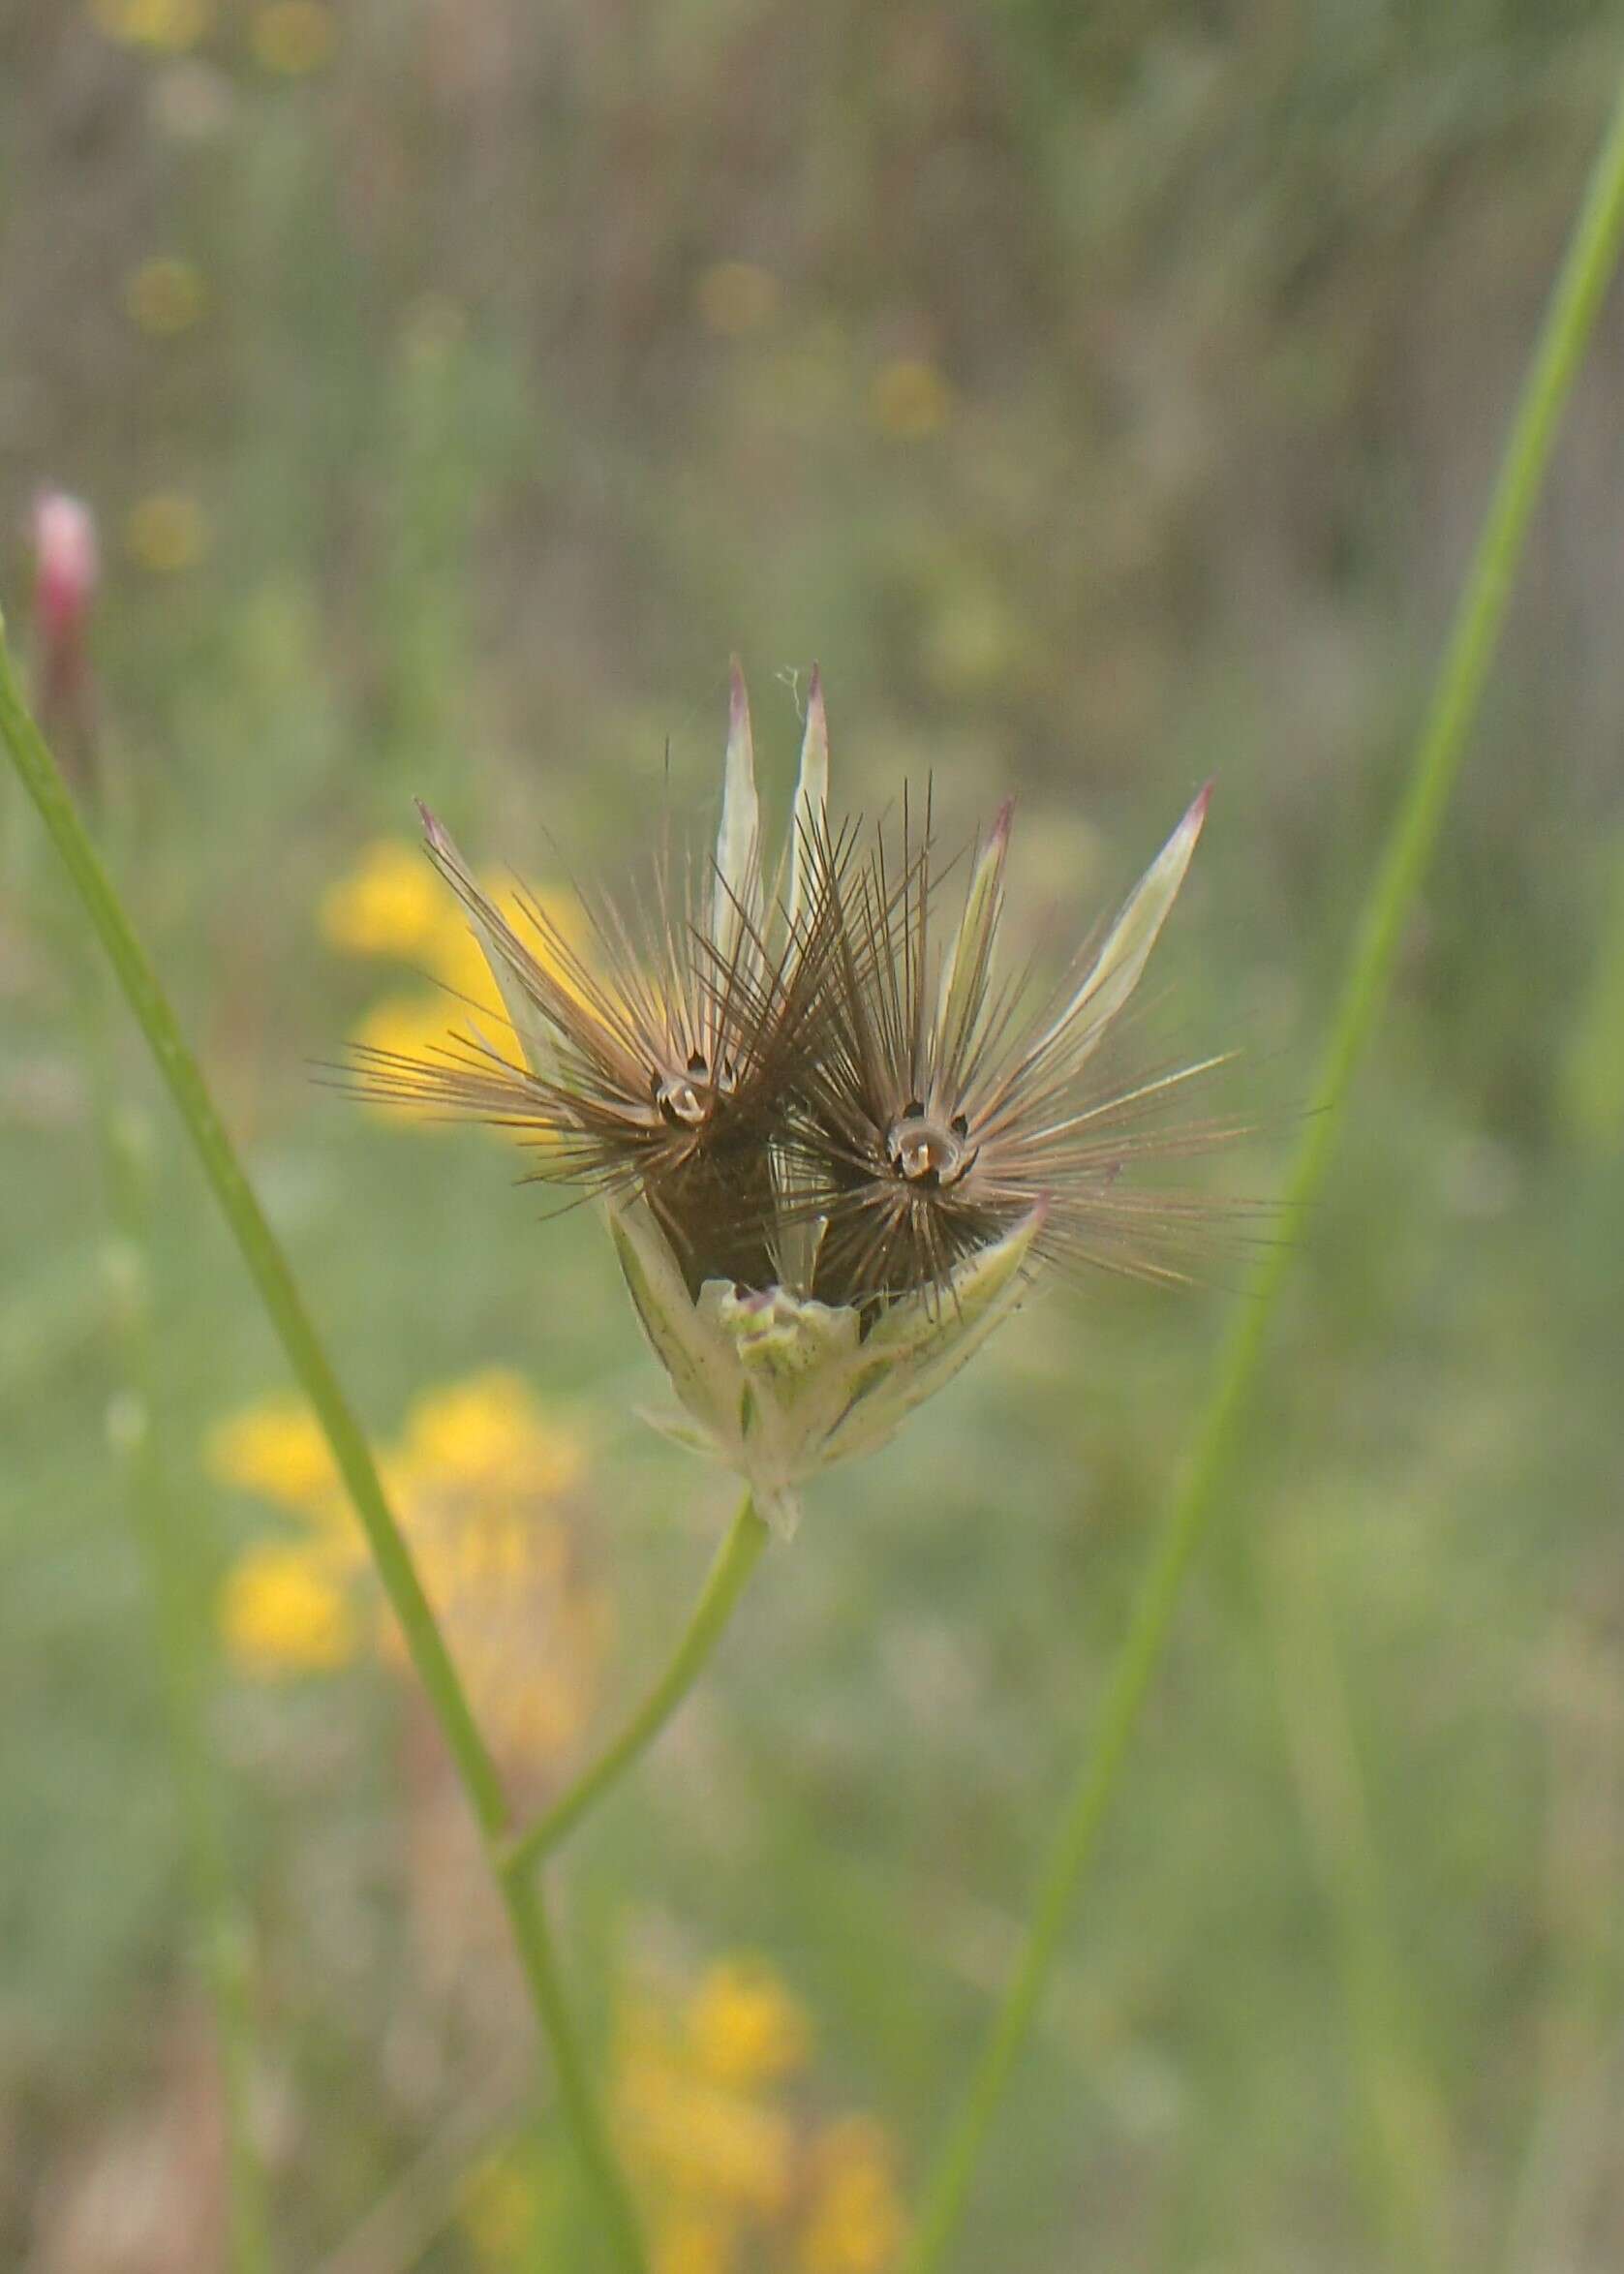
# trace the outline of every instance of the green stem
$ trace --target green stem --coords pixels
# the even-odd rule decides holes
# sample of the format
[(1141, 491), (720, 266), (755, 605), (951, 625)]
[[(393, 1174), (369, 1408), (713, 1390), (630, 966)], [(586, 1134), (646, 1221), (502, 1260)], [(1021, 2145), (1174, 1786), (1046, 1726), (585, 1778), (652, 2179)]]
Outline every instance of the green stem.
[(621, 1733), (601, 1757), (536, 1821), (511, 1842), (506, 1856), (506, 1868), (521, 1873), (549, 1854), (659, 1735), (711, 1658), (768, 1538), (768, 1529), (748, 1492), (728, 1534), (718, 1551), (687, 1628), (667, 1667)]
[(1334, 1930), (1349, 2040), (1363, 2100), (1367, 2165), (1393, 2265), (1415, 2274), (1449, 2264), (1449, 2129), (1439, 2094), (1412, 2041), (1412, 2005), (1399, 1953), (1389, 1931), (1387, 1894), (1321, 1568), (1322, 1543), (1312, 1525), (1259, 1536), (1255, 1546), (1264, 1619), (1272, 1652), (1281, 1725), (1311, 1849)]
[(1434, 847), (1503, 623), (1514, 574), (1563, 410), (1624, 237), (1624, 90), (1623, 84), (1544, 321), (1411, 766), (1406, 790), (1366, 899), (1274, 1242), (1266, 1250), (1228, 1332), (1181, 1490), (1177, 1493), (1107, 1685), (1096, 1740), (1066, 1801), (1037, 1889), (1022, 1955), (924, 2194), (911, 2259), (912, 2274), (929, 2274), (942, 2264), (959, 2228), (975, 2169), (1011, 2070), (1024, 2043), (1117, 1787), (1142, 1706), (1161, 1661), (1186, 1572), (1204, 1537), (1231, 1462), (1281, 1290), (1340, 1131), (1351, 1078), (1385, 1000), (1407, 916)]
[(383, 1584), (468, 1796), (508, 1907), (540, 2024), (550, 2043), (583, 2167), (598, 2197), (606, 2235), (627, 2274), (642, 2274), (644, 2256), (562, 2000), (544, 1920), (528, 1902), (515, 1903), (498, 1854), (508, 1820), (499, 1770), (479, 1732), (401, 1530), (384, 1495), (370, 1450), (312, 1324), (291, 1272), (240, 1163), (153, 968), (122, 907), (43, 736), (28, 711), (0, 625), (0, 733), (103, 944), (161, 1071), (293, 1371), (319, 1419), (365, 1532)]
[(645, 2259), (635, 2211), (608, 2137), (565, 1999), (554, 1945), (539, 1888), (522, 1869), (492, 1857), (501, 1891), (533, 2002), (550, 2043), (561, 2102), (585, 2174), (596, 2197), (602, 2239), (608, 2244), (617, 2265), (632, 2274), (641, 2274)]
[(229, 1864), (218, 1787), (205, 1726), (211, 1674), (206, 1597), (196, 1532), (166, 1476), (157, 1429), (148, 1231), (150, 1170), (142, 1125), (113, 1098), (103, 1023), (98, 1016), (91, 1048), (98, 1077), (98, 1122), (117, 1239), (114, 1298), (125, 1374), (112, 1432), (124, 1465), (132, 1520), (143, 1549), (154, 1605), (170, 1747), (180, 1802), (193, 1911), (202, 1937), (201, 1968), (212, 2005), (222, 2071), (230, 2181), (230, 2262), (237, 2274), (267, 2274), (271, 2259), (263, 2179), (252, 2137), (253, 2026), (251, 2005), (251, 1934)]

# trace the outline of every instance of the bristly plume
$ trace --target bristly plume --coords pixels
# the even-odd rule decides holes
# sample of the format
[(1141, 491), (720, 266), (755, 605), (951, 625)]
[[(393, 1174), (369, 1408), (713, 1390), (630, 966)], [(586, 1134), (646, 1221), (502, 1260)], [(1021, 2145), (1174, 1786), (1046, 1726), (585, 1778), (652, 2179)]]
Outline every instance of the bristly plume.
[(844, 870), (843, 849), (828, 843), (823, 814), (826, 741), (821, 687), (814, 679), (807, 724), (796, 823), (825, 850), (817, 869), (792, 856), (787, 904), (766, 906), (750, 716), (742, 672), (734, 661), (720, 825), (713, 863), (655, 861), (651, 888), (621, 903), (604, 893), (581, 894), (589, 939), (579, 950), (533, 895), (518, 896), (526, 938), (481, 889), (440, 822), (421, 808), (429, 857), (461, 901), (498, 984), (516, 1048), (499, 1048), (475, 1029), (455, 1035), (428, 1060), (362, 1049), (355, 1054), (356, 1086), (373, 1098), (425, 1105), (501, 1124), (536, 1144), (536, 1179), (611, 1197), (641, 1195), (669, 1242), (693, 1297), (708, 1277), (761, 1289), (778, 1279), (774, 1144), (818, 1053), (831, 907), (823, 882)]
[(998, 977), (996, 963), (1012, 808), (1006, 804), (972, 859), (957, 922), (941, 925), (928, 813), (919, 833), (904, 803), (900, 862), (893, 862), (884, 839), (855, 876), (825, 873), (824, 895), (835, 911), (828, 982), (830, 999), (795, 1137), (797, 1206), (823, 1221), (812, 1289), (822, 1300), (868, 1309), (913, 1291), (949, 1296), (955, 1268), (1042, 1207), (1034, 1255), (1065, 1263), (1088, 1262), (1152, 1278), (1182, 1278), (1181, 1250), (1207, 1204), (1164, 1190), (1137, 1190), (1120, 1173), (1136, 1159), (1192, 1152), (1222, 1134), (1215, 1123), (1161, 1127), (1160, 1111), (1214, 1060), (1117, 1086), (1099, 1080), (1094, 1057), (1133, 992), (1185, 874), (1207, 809), (1210, 787), (1196, 799), (1097, 948), (1081, 953), (1047, 1005), (1034, 1009), (1029, 969)]
[(1129, 999), (1182, 880), (1207, 809), (1203, 791), (1098, 946), (1081, 953), (1045, 1008), (1026, 973), (996, 970), (1011, 808), (1002, 808), (944, 922), (947, 874), (935, 868), (928, 799), (921, 823), (904, 796), (899, 857), (882, 829), (860, 860), (853, 824), (830, 822), (828, 732), (820, 675), (812, 678), (788, 837), (769, 886), (763, 867), (749, 706), (734, 662), (720, 832), (709, 863), (656, 861), (651, 887), (625, 901), (583, 893), (583, 942), (524, 893), (511, 915), (481, 888), (440, 823), (424, 812), (428, 855), (460, 901), (495, 977), (510, 1035), (494, 1043), (471, 1021), (426, 1060), (360, 1049), (350, 1073), (362, 1094), (488, 1121), (535, 1145), (535, 1179), (599, 1197), (636, 1314), (683, 1409), (661, 1426), (746, 1476), (762, 1518), (785, 1535), (797, 1521), (802, 1484), (834, 1462), (879, 1446), (971, 1358), (1023, 1300), (1036, 1263), (1090, 1261), (1153, 1277), (1178, 1277), (1181, 1237), (1209, 1213), (1205, 1201), (1133, 1187), (1121, 1170), (1144, 1157), (1188, 1152), (1228, 1133), (1212, 1123), (1156, 1127), (1155, 1112), (1205, 1067), (1187, 1067), (1114, 1088), (1099, 1078), (1097, 1054)]

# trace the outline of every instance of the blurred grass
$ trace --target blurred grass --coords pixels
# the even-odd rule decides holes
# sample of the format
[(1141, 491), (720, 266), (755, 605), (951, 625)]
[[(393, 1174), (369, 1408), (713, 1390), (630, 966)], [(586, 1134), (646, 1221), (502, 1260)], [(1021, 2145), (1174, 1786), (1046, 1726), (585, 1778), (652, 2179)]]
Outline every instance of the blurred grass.
[[(1166, 974), (1179, 1037), (1248, 1048), (1246, 1101), (1264, 1135), (1226, 1172), (1268, 1192), (1494, 448), (1508, 394), (1599, 122), (1616, 25), (1600, 7), (346, 9), (329, 61), (302, 77), (260, 61), (247, 4), (179, 53), (124, 46), (55, 0), (15, 0), (0, 21), (0, 581), (15, 619), (27, 564), (17, 534), (42, 477), (91, 495), (110, 552), (98, 641), (113, 856), (380, 1442), (426, 1386), (515, 1363), (591, 1426), (592, 1521), (621, 1608), (606, 1700), (659, 1662), (729, 1499), (628, 1409), (654, 1390), (593, 1225), (540, 1224), (486, 1142), (392, 1129), (312, 1093), (307, 1076), (389, 982), (323, 945), (316, 916), (360, 846), (439, 803), (480, 855), (555, 875), (639, 843), (665, 788), (682, 816), (708, 796), (737, 646), (752, 670), (763, 765), (786, 787), (797, 731), (778, 664), (819, 655), (830, 687), (836, 780), (875, 807), (921, 765), (965, 823), (1015, 785), (1017, 900), (1086, 914), (1111, 901), (1200, 778), (1220, 778)], [(1537, 534), (1492, 708), (1289, 1310), (1243, 1511), (1260, 1527), (1312, 1527), (1398, 1945), (1458, 2149), (1460, 2260), (1515, 2274), (1615, 2264), (1624, 2246), (1617, 2145), (1619, 1748), (1616, 310), (1609, 312)], [(880, 2112), (915, 2174), (1013, 1947), (1032, 1846), (1087, 1718), (1204, 1375), (1221, 1306), (1107, 1284), (1043, 1298), (926, 1424), (813, 1498), (801, 1540), (766, 1563), (710, 1689), (586, 1836), (566, 1879), (583, 1996), (605, 2017), (628, 1951), (767, 1951), (813, 2015), (829, 2105)], [(199, 2104), (177, 1919), (181, 1858), (140, 1589), (106, 1449), (102, 1215), (84, 1097), (65, 1040), (66, 913), (10, 798), (0, 806), (0, 2261), (98, 2273), (176, 2263), (162, 2242), (96, 2226), (133, 2139), (144, 2174), (206, 2266), (218, 2176), (177, 2143)], [(978, 2205), (968, 2262), (1319, 2274), (1380, 2263), (1352, 2142), (1349, 2050), (1321, 1897), (1241, 1568), (1221, 1557), (1194, 1587), (1088, 1933), (1073, 1949)], [(447, 1838), (430, 1759), (386, 1671), (223, 1702), (233, 1858), (259, 1936), (260, 2128), (271, 2168), (280, 2264), (337, 2250), (506, 2044), (488, 1948), (446, 1950), (411, 1862)], [(185, 1163), (156, 1163), (156, 1311), (172, 1444), (278, 1378)], [(205, 287), (195, 323), (163, 338), (127, 308), (129, 280), (154, 258), (193, 262)], [(263, 1521), (198, 1462), (188, 1488), (221, 1564)], [(128, 550), (146, 501), (178, 496), (204, 549), (191, 567)], [(450, 2204), (422, 2263), (478, 2263)], [(717, 269), (747, 263), (776, 290), (720, 295)]]

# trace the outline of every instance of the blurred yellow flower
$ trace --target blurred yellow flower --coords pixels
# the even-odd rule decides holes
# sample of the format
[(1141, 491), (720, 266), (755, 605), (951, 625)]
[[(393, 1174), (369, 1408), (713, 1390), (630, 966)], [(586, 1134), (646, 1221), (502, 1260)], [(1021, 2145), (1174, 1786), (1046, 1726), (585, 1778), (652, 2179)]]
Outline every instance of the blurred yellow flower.
[(206, 297), (202, 276), (195, 263), (178, 256), (158, 256), (141, 262), (127, 279), (124, 295), (126, 311), (138, 328), (153, 337), (172, 337), (184, 331), (199, 321)]
[(419, 846), (402, 839), (383, 839), (365, 845), (352, 867), (329, 885), (321, 904), (318, 927), (329, 944), (348, 954), (406, 958), (428, 955), (446, 931), (445, 894)]
[[(438, 992), (387, 996), (365, 1012), (353, 1038), (361, 1048), (414, 1060), (438, 1056), (473, 1022), (498, 1051), (513, 1048), (511, 1029), (485, 957), (462, 913), (439, 886), (417, 842), (383, 838), (365, 845), (350, 869), (331, 883), (319, 906), (318, 926), (323, 939), (343, 953), (415, 964), (441, 984)], [(544, 963), (558, 967), (544, 937), (528, 921), (509, 876), (485, 880), (483, 890)], [(573, 939), (583, 921), (577, 911), (550, 897), (537, 904), (563, 938)], [(406, 1099), (384, 1106), (368, 1100), (369, 1110), (435, 1125), (438, 1117)]]
[(846, 2117), (818, 2129), (801, 2118), (791, 2074), (805, 2070), (812, 2039), (811, 2019), (773, 1967), (757, 1956), (741, 1952), (719, 1961), (685, 1994), (659, 1981), (641, 1983), (622, 1999), (615, 2037), (612, 2102), (631, 2168), (639, 2177), (657, 2274), (698, 2274), (771, 2265), (804, 2274), (894, 2274), (904, 2230), (890, 2141), (883, 2128), (866, 2117)]
[(318, 1546), (260, 1545), (248, 1551), (228, 1575), (220, 1612), (221, 1632), (228, 1651), (243, 1669), (260, 1675), (327, 1670), (349, 1662), (356, 1652), (359, 1637), (344, 1577)]
[(340, 1484), (327, 1441), (308, 1404), (294, 1396), (263, 1399), (213, 1427), (205, 1442), (205, 1466), (217, 1481), (307, 1515), (323, 1511)]
[(811, 2207), (802, 2230), (796, 2261), (798, 2274), (889, 2274), (898, 2263), (906, 2228), (890, 2141), (883, 2128), (868, 2116), (847, 2116), (830, 2125), (815, 2143), (810, 2160)]
[(413, 1407), (401, 1453), (409, 1470), (475, 1487), (519, 1480), (530, 1492), (563, 1492), (578, 1482), (585, 1468), (585, 1451), (578, 1437), (542, 1418), (521, 1377), (508, 1369), (491, 1368), (444, 1389), (425, 1394)]
[[(482, 1724), (498, 1747), (533, 1761), (552, 1761), (576, 1738), (592, 1707), (613, 1626), (610, 1603), (584, 1571), (576, 1528), (563, 1497), (586, 1473), (586, 1450), (577, 1433), (542, 1411), (515, 1374), (494, 1369), (425, 1393), (410, 1409), (400, 1439), (378, 1450), (379, 1464), (430, 1602), (441, 1620)], [(309, 1410), (293, 1398), (257, 1404), (218, 1426), (205, 1441), (205, 1463), (217, 1480), (291, 1509), (308, 1527), (303, 1539), (248, 1550), (228, 1577), (220, 1613), (225, 1644), (245, 1672), (258, 1675), (321, 1668), (367, 1648), (390, 1663), (404, 1662), (404, 1648), (389, 1613), (365, 1587), (362, 1538), (340, 1493), (329, 1455)]]
[(658, 2175), (665, 2190), (678, 2201), (706, 2203), (769, 2220), (788, 2204), (794, 2178), (794, 2130), (788, 2115), (750, 2094), (711, 2087), (675, 2049), (628, 2064), (619, 2080), (617, 2104), (623, 2125), (636, 2143), (636, 2160)]
[[(433, 994), (420, 996), (389, 995), (371, 1006), (359, 1021), (353, 1039), (363, 1049), (415, 1059), (438, 1052), (445, 1046), (451, 1027), (444, 999)], [(432, 1121), (432, 1108), (407, 1103), (385, 1108), (368, 1103), (367, 1111), (408, 1114), (414, 1119)]]
[(684, 2209), (674, 2213), (656, 2237), (653, 2259), (654, 2274), (731, 2274), (738, 2261), (734, 2229), (729, 2222), (704, 2210)]
[(150, 494), (132, 508), (125, 522), (125, 543), (130, 556), (139, 566), (155, 573), (173, 573), (195, 567), (207, 551), (211, 538), (205, 514), (196, 499), (181, 491), (163, 491)]
[(695, 2060), (704, 2074), (721, 2084), (744, 2087), (781, 2078), (806, 2064), (811, 2046), (811, 2025), (805, 2011), (789, 1994), (775, 1972), (761, 1960), (737, 1958), (718, 1963), (703, 1978), (689, 2009), (688, 2030)]
[(696, 288), (696, 300), (701, 320), (709, 330), (723, 336), (739, 336), (761, 325), (772, 316), (780, 299), (780, 288), (777, 278), (762, 266), (740, 261), (726, 261), (708, 267), (699, 277)]
[(92, 0), (91, 15), (104, 35), (123, 45), (147, 47), (161, 52), (182, 52), (198, 44), (209, 28), (214, 13), (212, 0)]
[(937, 432), (947, 424), (952, 413), (952, 394), (946, 381), (934, 365), (920, 359), (897, 359), (886, 364), (875, 376), (871, 390), (871, 413), (876, 426), (886, 435), (902, 441), (921, 440)]
[[(488, 965), (472, 931), (453, 911), (444, 921), (429, 944), (429, 958), (433, 974), (456, 1000), (441, 999), (443, 1017), (446, 1026), (457, 1023), (460, 1011), (469, 1006), (496, 1023), (499, 1047), (507, 1032), (506, 1016)], [(509, 907), (506, 911), (511, 921), (517, 912)]]
[(329, 60), (337, 39), (337, 24), (333, 10), (319, 0), (274, 0), (257, 11), (251, 28), (251, 43), (256, 58), (264, 68), (288, 76), (301, 76), (318, 70)]

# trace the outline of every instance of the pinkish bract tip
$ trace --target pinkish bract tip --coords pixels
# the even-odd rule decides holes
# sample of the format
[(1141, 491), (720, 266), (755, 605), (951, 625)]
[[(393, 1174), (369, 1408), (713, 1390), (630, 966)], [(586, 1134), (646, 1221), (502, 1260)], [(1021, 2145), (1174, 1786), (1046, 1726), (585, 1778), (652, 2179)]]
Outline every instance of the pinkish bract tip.
[(730, 691), (729, 713), (730, 733), (735, 732), (748, 723), (749, 716), (748, 696), (742, 663), (738, 656), (734, 655), (730, 660)]
[(436, 816), (422, 800), (414, 800), (414, 806), (422, 826), (426, 842), (433, 850), (443, 854), (449, 853), (451, 849), (451, 840)]
[(810, 720), (823, 721), (825, 708), (824, 691), (820, 665), (814, 661), (811, 667), (808, 697), (808, 711)]
[(1186, 813), (1184, 825), (1194, 834), (1198, 834), (1203, 826), (1215, 784), (1215, 778), (1210, 778), (1200, 790)]
[(989, 838), (989, 849), (996, 849), (1001, 853), (1007, 845), (1011, 831), (1016, 799), (1012, 796), (1003, 801), (996, 813)]

